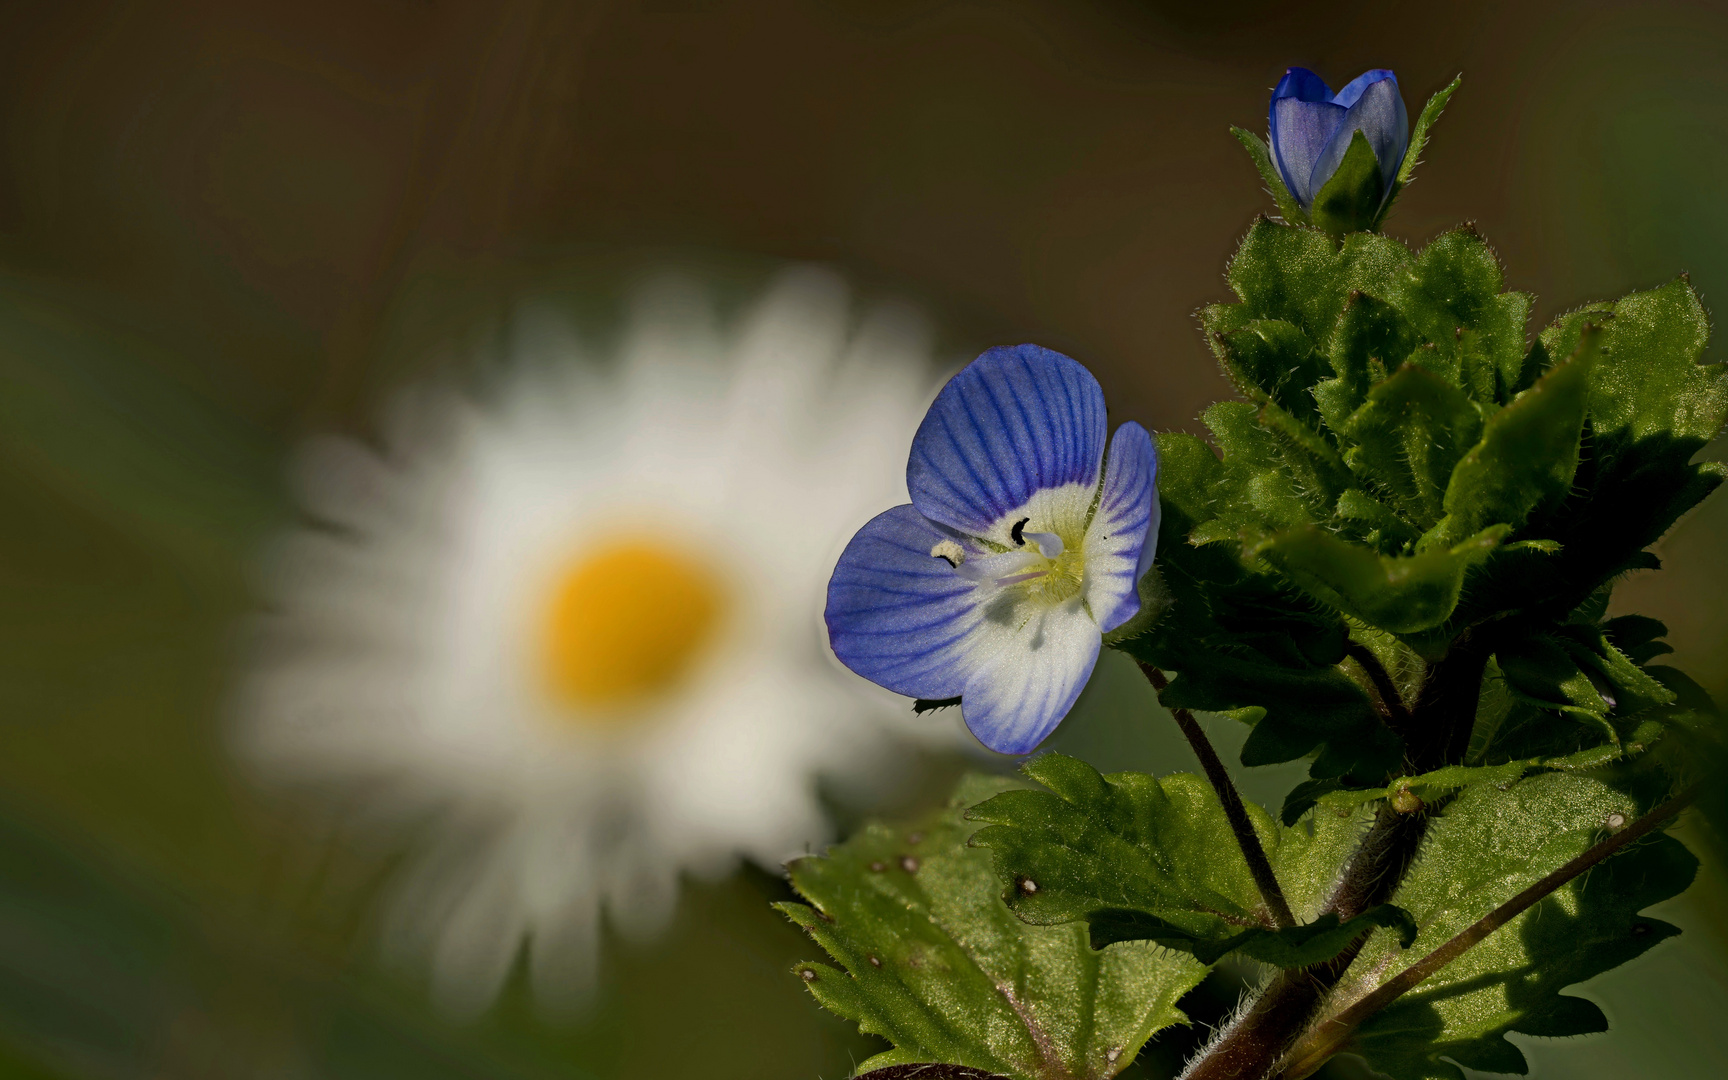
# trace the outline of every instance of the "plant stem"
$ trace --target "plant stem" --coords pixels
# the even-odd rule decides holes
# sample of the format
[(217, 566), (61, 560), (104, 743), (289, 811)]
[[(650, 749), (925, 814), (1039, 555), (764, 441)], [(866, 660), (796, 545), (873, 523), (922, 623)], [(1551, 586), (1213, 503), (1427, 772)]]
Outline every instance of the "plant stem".
[(1279, 1074), (1286, 1080), (1301, 1080), (1338, 1052), (1360, 1024), (1552, 892), (1617, 851), (1644, 836), (1689, 804), (1697, 789), (1688, 789), (1539, 880), (1344, 1010), (1320, 1024), (1289, 1057), (1290, 1064)]
[[(1262, 898), (1275, 924), (1281, 928), (1295, 925), (1295, 920), (1248, 815), (1239, 792), (1213, 746), (1188, 709), (1172, 708), (1172, 715), (1198, 758), (1209, 781), (1220, 799), (1227, 819)], [(1162, 671), (1148, 663), (1140, 662), (1139, 666), (1155, 690), (1160, 694), (1170, 685)]]
[(1346, 646), (1346, 654), (1357, 662), (1371, 682), (1378, 698), (1382, 713), (1393, 730), (1403, 737), (1409, 738), (1410, 714), (1389, 675), (1375, 654), (1365, 646), (1350, 640)]
[[(1182, 1080), (1257, 1080), (1268, 1075), (1305, 1028), (1325, 998), (1338, 983), (1367, 940), (1367, 931), (1330, 961), (1313, 967), (1279, 972), (1249, 1009), (1227, 1028), (1182, 1074)], [(1377, 904), (1387, 901), (1400, 883), (1427, 828), (1427, 814), (1402, 814), (1385, 804), (1346, 867), (1325, 909), (1346, 920)]]
[[(1181, 1080), (1263, 1080), (1300, 1037), (1357, 954), (1366, 938), (1366, 933), (1326, 964), (1278, 973), (1254, 1003), (1189, 1064)], [(1492, 643), (1465, 633), (1456, 640), (1446, 656), (1427, 665), (1421, 690), (1410, 712), (1406, 767), (1412, 773), (1426, 772), (1463, 758), (1478, 705), (1481, 681)], [(1381, 806), (1374, 822), (1345, 867), (1325, 909), (1345, 920), (1393, 897), (1415, 856), (1428, 827), (1429, 812), (1401, 814), (1388, 803)]]

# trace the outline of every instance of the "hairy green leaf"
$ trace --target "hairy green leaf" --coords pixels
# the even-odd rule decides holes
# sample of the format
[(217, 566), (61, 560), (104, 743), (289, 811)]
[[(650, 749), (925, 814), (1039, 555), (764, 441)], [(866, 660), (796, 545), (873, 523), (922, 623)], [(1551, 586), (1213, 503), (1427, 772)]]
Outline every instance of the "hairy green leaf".
[(1328, 356), (1335, 378), (1315, 387), (1313, 392), (1326, 423), (1342, 435), (1349, 418), (1366, 400), (1370, 386), (1381, 380), (1421, 343), (1415, 329), (1392, 305), (1360, 291), (1354, 291), (1347, 297), (1344, 309), (1331, 335)]
[(1523, 319), (1528, 310), (1528, 298), (1507, 301), (1500, 292), (1504, 279), (1496, 256), (1473, 226), (1466, 226), (1438, 237), (1417, 255), (1406, 276), (1395, 283), (1396, 294), (1387, 296), (1435, 350), (1427, 361), (1440, 376), (1486, 405), (1496, 401), (1501, 380), (1509, 385), (1521, 368), (1525, 350)]
[(1441, 377), (1414, 363), (1407, 363), (1368, 392), (1366, 403), (1347, 420), (1342, 430), (1355, 444), (1345, 456), (1351, 470), (1384, 496), (1410, 522), (1425, 530), (1442, 517), (1444, 493), (1457, 463), (1477, 441), (1483, 428), (1482, 412), (1468, 396)]
[(1576, 352), (1586, 325), (1602, 326), (1578, 468), (1565, 501), (1550, 510), (1538, 512), (1523, 532), (1558, 539), (1563, 549), (1553, 558), (1498, 559), (1479, 592), (1482, 605), (1460, 613), (1461, 618), (1478, 619), (1495, 610), (1542, 607), (1569, 610), (1617, 574), (1642, 563), (1641, 552), (1722, 481), (1722, 465), (1690, 461), (1728, 417), (1728, 371), (1698, 363), (1707, 329), (1704, 313), (1689, 285), (1682, 279), (1651, 292), (1634, 294), (1614, 304), (1594, 304), (1562, 317), (1540, 335), (1545, 354), (1564, 357)]
[[(1350, 1048), (1395, 1080), (1464, 1080), (1458, 1065), (1491, 1072), (1524, 1073), (1529, 1068), (1521, 1052), (1504, 1037), (1510, 1032), (1552, 1037), (1603, 1031), (1608, 1021), (1592, 1002), (1559, 993), (1563, 988), (1626, 962), (1679, 930), (1638, 913), (1689, 885), (1698, 863), (1677, 841), (1660, 836), (1618, 854), (1544, 899), (1362, 1025)], [(1385, 934), (1372, 937), (1341, 986), (1338, 1000), (1349, 1000), (1391, 977), (1611, 831), (1633, 820), (1644, 807), (1598, 779), (1548, 772), (1501, 789), (1489, 784), (1470, 786), (1432, 822), (1420, 858), (1393, 898), (1413, 914), (1421, 931), (1413, 948), (1403, 950)]]
[(1431, 96), (1421, 112), (1412, 130), (1407, 152), (1396, 178), (1400, 185), (1409, 183), (1419, 162), (1420, 156), (1425, 148), (1432, 127), (1441, 115), (1450, 98), (1461, 84), (1463, 74), (1459, 74), (1445, 87)]
[(1174, 1003), (1203, 977), (1206, 969), (1193, 958), (1146, 943), (1123, 943), (1095, 952), (1082, 926), (1034, 926), (1019, 920), (1003, 904), (988, 852), (968, 847), (964, 808), (1014, 786), (1001, 778), (968, 777), (947, 808), (908, 829), (872, 824), (825, 856), (799, 859), (789, 865), (790, 880), (807, 903), (778, 905), (845, 969), (807, 962), (795, 969), (821, 1004), (893, 1043), (893, 1048), (862, 1063), (859, 1071), (922, 1063), (960, 1065), (1022, 1080), (1108, 1078), (1127, 1066), (1147, 1039), (1163, 1027), (1186, 1022)]
[(1249, 553), (1266, 561), (1304, 592), (1354, 618), (1394, 634), (1415, 634), (1444, 624), (1457, 604), (1466, 572), (1493, 552), (1510, 527), (1496, 525), (1446, 550), (1431, 550), (1415, 555), (1390, 557), (1340, 539), (1325, 530), (1310, 526), (1268, 535), (1248, 549)]
[(1136, 772), (1103, 776), (1084, 762), (1052, 753), (1029, 762), (1023, 771), (1048, 789), (1008, 791), (970, 810), (971, 819), (990, 824), (973, 838), (974, 845), (990, 848), (1010, 906), (1022, 919), (1041, 924), (1088, 920), (1095, 944), (1136, 938), (1184, 948), (1206, 962), (1237, 948), (1267, 962), (1299, 966), (1329, 958), (1370, 926), (1401, 923), (1398, 912), (1378, 911), (1361, 923), (1315, 922), (1341, 862), (1359, 838), (1364, 821), (1353, 814), (1316, 819), (1313, 830), (1279, 827), (1257, 806), (1246, 807), (1294, 914), (1309, 925), (1276, 931), (1214, 792), (1202, 778), (1185, 773), (1156, 778)]
[(1590, 389), (1590, 415), (1598, 438), (1626, 440), (1630, 445), (1657, 436), (1704, 444), (1719, 432), (1728, 413), (1728, 370), (1721, 365), (1702, 366), (1699, 361), (1708, 336), (1708, 317), (1691, 285), (1684, 277), (1652, 291), (1632, 294), (1614, 305), (1613, 317), (1603, 332), (1601, 364)]
[(1304, 489), (1288, 469), (1286, 456), (1275, 434), (1259, 422), (1259, 410), (1249, 403), (1220, 401), (1207, 409), (1202, 418), (1222, 452), (1220, 483), (1208, 500), (1211, 519), (1198, 521), (1190, 540), (1201, 543), (1238, 539), (1245, 530), (1292, 527), (1314, 521), (1313, 492)]
[(1586, 333), (1570, 358), (1547, 372), (1540, 380), (1488, 420), (1481, 439), (1457, 464), (1445, 489), (1445, 519), (1424, 541), (1424, 546), (1450, 546), (1494, 523), (1520, 527), (1535, 508), (1566, 495), (1577, 470), (1587, 394), (1599, 350), (1599, 334)]
[(1289, 191), (1273, 162), (1266, 142), (1253, 133), (1243, 128), (1233, 126), (1230, 130), (1246, 150), (1285, 221), (1297, 224), (1307, 224), (1308, 218)]
[(1414, 545), (1419, 535), (1417, 528), (1385, 503), (1357, 488), (1350, 488), (1340, 494), (1335, 506), (1336, 525), (1340, 526), (1341, 534), (1359, 539), (1369, 547), (1379, 550), (1402, 550)]
[(1315, 349), (1308, 337), (1295, 325), (1283, 320), (1262, 319), (1249, 322), (1244, 329), (1223, 336), (1221, 356), (1226, 371), (1244, 395), (1257, 402), (1274, 402), (1290, 414), (1311, 423), (1317, 419), (1317, 410), (1310, 389), (1328, 373), (1329, 363)]
[(1337, 256), (1333, 241), (1324, 231), (1302, 226), (1280, 225), (1263, 218), (1254, 222), (1228, 267), (1226, 278), (1252, 317), (1287, 321), (1318, 343), (1331, 328), (1344, 302), (1337, 278)]

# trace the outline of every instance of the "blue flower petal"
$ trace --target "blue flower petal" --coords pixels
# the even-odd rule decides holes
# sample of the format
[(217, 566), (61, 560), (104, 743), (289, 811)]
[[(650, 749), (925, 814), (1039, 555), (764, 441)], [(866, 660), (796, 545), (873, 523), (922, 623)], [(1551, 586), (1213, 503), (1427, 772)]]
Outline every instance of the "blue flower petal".
[(1348, 108), (1356, 104), (1361, 95), (1370, 85), (1385, 80), (1390, 80), (1396, 83), (1395, 73), (1389, 69), (1371, 69), (1354, 79), (1329, 99), (1335, 103)]
[(1333, 174), (1341, 163), (1356, 130), (1362, 131), (1375, 155), (1382, 172), (1383, 193), (1388, 194), (1408, 146), (1409, 126), (1406, 109), (1394, 77), (1375, 79), (1362, 89), (1313, 165), (1310, 185), (1315, 194)]
[(972, 535), (985, 535), (1009, 513), (1025, 504), (1034, 492), (1069, 484), (1096, 485), (1107, 433), (1105, 406), (1100, 384), (1084, 367), (1062, 354), (1034, 345), (990, 349), (952, 378), (940, 392), (914, 438), (906, 476), (914, 507), (927, 518)]
[(988, 551), (928, 521), (910, 505), (900, 505), (873, 518), (849, 541), (830, 580), (825, 615), (831, 645), (838, 658), (854, 672), (898, 694), (933, 700), (960, 696), (969, 670), (956, 665), (953, 653), (984, 617), (979, 604), (980, 585), (956, 574), (949, 562), (930, 553), (942, 541), (958, 542), (969, 559), (985, 555)]
[(1323, 79), (1311, 70), (1299, 67), (1290, 67), (1273, 91), (1272, 99), (1293, 98), (1303, 101), (1316, 102), (1333, 100), (1333, 93)]
[(1046, 610), (1012, 628), (994, 625), (973, 637), (977, 647), (968, 659), (976, 662), (962, 691), (962, 715), (969, 729), (986, 747), (1004, 754), (1027, 754), (1037, 747), (1065, 717), (1091, 675), (1101, 648), (1101, 636), (1094, 622), (1077, 603)]
[(1279, 170), (1292, 195), (1305, 210), (1311, 205), (1316, 191), (1312, 182), (1316, 172), (1316, 164), (1349, 112), (1345, 107), (1326, 101), (1304, 101), (1294, 97), (1275, 99), (1271, 104), (1273, 151)]
[(1102, 632), (1112, 631), (1139, 611), (1138, 582), (1151, 564), (1157, 541), (1156, 451), (1149, 433), (1138, 423), (1128, 422), (1119, 427), (1112, 438), (1101, 496), (1085, 540), (1086, 601)]

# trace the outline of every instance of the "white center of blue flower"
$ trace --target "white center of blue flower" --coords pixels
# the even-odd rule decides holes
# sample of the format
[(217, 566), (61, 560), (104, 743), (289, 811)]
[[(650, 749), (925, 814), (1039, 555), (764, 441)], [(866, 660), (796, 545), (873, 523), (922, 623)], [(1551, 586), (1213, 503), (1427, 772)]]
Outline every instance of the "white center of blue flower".
[(1044, 607), (1064, 604), (1080, 596), (1085, 586), (1087, 526), (1094, 508), (1096, 489), (1073, 484), (1040, 492), (1031, 503), (1000, 520), (978, 543), (992, 551), (967, 557), (959, 544), (948, 539), (933, 546), (931, 556), (946, 560), (958, 576), (1010, 592), (1016, 608), (1022, 600)]

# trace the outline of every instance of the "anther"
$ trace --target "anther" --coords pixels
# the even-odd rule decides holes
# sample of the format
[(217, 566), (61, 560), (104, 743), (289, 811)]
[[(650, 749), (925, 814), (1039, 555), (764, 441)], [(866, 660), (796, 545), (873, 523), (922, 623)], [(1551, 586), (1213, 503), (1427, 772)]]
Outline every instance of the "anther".
[(929, 552), (932, 557), (943, 559), (949, 563), (951, 567), (958, 568), (965, 560), (965, 551), (958, 543), (951, 539), (944, 539), (935, 544)]

